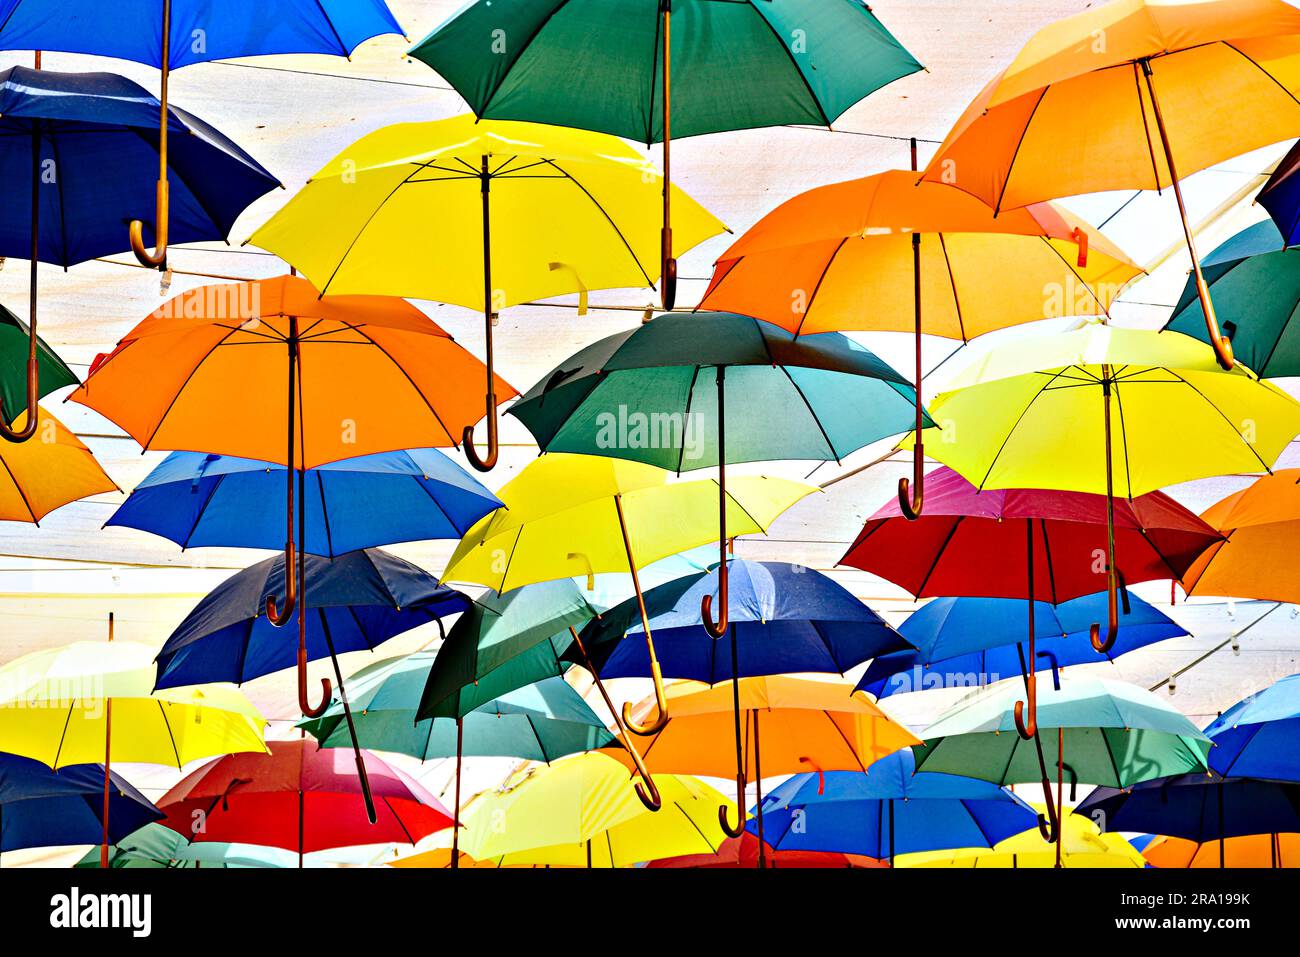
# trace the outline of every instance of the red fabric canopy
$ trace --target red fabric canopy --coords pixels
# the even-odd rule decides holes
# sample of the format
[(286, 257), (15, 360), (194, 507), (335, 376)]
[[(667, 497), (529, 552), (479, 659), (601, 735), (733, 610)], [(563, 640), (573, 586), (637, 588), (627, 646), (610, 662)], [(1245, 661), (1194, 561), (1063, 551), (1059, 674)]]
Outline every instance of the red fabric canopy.
[[(759, 843), (756, 836), (747, 831), (739, 838), (729, 838), (720, 845), (717, 854), (695, 854), (657, 860), (647, 863), (648, 868), (757, 868)], [(769, 845), (766, 849), (766, 866), (772, 868), (888, 868), (888, 864), (866, 856), (829, 852), (795, 851), (774, 851)]]

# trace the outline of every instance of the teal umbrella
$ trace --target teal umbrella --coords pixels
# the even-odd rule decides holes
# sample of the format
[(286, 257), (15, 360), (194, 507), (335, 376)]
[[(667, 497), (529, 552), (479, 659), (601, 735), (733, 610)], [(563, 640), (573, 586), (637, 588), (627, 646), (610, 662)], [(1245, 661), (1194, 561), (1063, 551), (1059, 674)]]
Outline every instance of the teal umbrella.
[(672, 309), (677, 271), (672, 251), (669, 198), (671, 137), (794, 124), (828, 126), (853, 104), (895, 80), (924, 68), (880, 23), (864, 0), (762, 0), (758, 3), (696, 0), (475, 0), (417, 44), (409, 54), (431, 66), (464, 97), (479, 117), (532, 121), (604, 132), (643, 142), (664, 144), (663, 306)]
[[(184, 836), (162, 824), (151, 823), (135, 831), (110, 848), (109, 867), (138, 869), (294, 867), (298, 857), (293, 852), (247, 844), (207, 843), (192, 846)], [(101, 867), (100, 852), (97, 847), (76, 863), (73, 868), (97, 868)]]
[(1047, 780), (1046, 763), (1056, 764), (1058, 792), (1054, 803), (1048, 787), (1044, 787), (1048, 815), (1038, 821), (1045, 840), (1057, 842), (1059, 855), (1061, 791), (1068, 775), (1072, 788), (1080, 782), (1124, 789), (1138, 782), (1206, 769), (1211, 742), (1189, 719), (1150, 692), (1122, 682), (1088, 677), (1061, 678), (1060, 685), (1039, 691), (1037, 710), (1039, 731), (1056, 730), (1056, 751), (1050, 752), (1051, 733), (1025, 740), (1016, 731), (1014, 708), (1022, 693), (1021, 680), (1002, 681), (963, 699), (925, 731), (923, 744), (915, 747), (916, 771), (949, 773), (984, 779), (1000, 785)]
[[(1202, 263), (1204, 275), (1213, 295), (1214, 309), (1225, 334), (1231, 338), (1235, 357), (1265, 379), (1300, 375), (1300, 248), (1284, 248), (1283, 237), (1270, 219), (1242, 230), (1214, 250)], [(1165, 328), (1208, 341), (1204, 319), (1194, 283), (1190, 278)]]

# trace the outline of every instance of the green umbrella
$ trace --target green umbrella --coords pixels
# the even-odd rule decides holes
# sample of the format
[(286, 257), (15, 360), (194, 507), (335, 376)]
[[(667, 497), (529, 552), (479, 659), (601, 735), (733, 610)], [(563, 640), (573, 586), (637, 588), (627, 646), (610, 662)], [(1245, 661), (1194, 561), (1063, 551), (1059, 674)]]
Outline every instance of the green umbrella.
[(461, 94), (479, 117), (533, 121), (609, 133), (645, 143), (664, 142), (663, 308), (672, 309), (676, 274), (672, 251), (669, 199), (671, 137), (792, 124), (828, 126), (852, 105), (890, 82), (924, 68), (880, 23), (863, 0), (763, 0), (756, 2), (697, 0), (475, 0), (415, 46), (409, 54), (431, 66)]
[[(151, 823), (130, 834), (111, 848), (109, 867), (139, 869), (293, 867), (298, 860), (294, 853), (278, 849), (245, 844), (233, 844), (216, 842), (193, 845), (181, 834), (159, 823)], [(100, 849), (95, 848), (75, 864), (73, 868), (100, 868)]]
[[(950, 773), (987, 780), (1000, 785), (1043, 780), (1048, 815), (1038, 823), (1045, 839), (1059, 844), (1062, 786), (1067, 774), (1073, 788), (1078, 782), (1120, 788), (1151, 779), (1207, 769), (1206, 757), (1213, 743), (1188, 718), (1149, 692), (1123, 682), (1087, 677), (1071, 677), (1039, 693), (1037, 705), (1038, 730), (1056, 729), (1057, 753), (1045, 755), (1040, 736), (1027, 740), (1017, 733), (1013, 710), (1022, 693), (1019, 681), (1001, 681), (960, 701), (926, 730), (924, 744), (914, 747), (917, 771)], [(1053, 803), (1044, 762), (1053, 758), (1057, 768), (1057, 797)]]
[[(1225, 335), (1231, 337), (1235, 357), (1265, 379), (1300, 375), (1300, 248), (1285, 249), (1281, 235), (1271, 220), (1265, 220), (1239, 232), (1213, 251), (1202, 263), (1203, 273), (1213, 293), (1214, 307)], [(1208, 342), (1204, 318), (1194, 283), (1190, 278), (1165, 328)]]
[[(0, 409), (11, 418), (27, 410), (27, 364), (30, 341), (29, 326), (0, 304)], [(63, 361), (39, 336), (37, 342), (37, 354), (39, 391), (38, 398), (66, 386), (78, 384), (78, 379)]]

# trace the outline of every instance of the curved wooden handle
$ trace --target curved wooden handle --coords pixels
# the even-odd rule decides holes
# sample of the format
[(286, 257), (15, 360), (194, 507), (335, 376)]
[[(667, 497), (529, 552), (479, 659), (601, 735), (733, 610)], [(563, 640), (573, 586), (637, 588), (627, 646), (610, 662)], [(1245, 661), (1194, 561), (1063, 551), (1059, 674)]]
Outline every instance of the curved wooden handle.
[(1036, 674), (1032, 669), (1032, 662), (1030, 672), (1026, 677), (1026, 692), (1027, 702), (1017, 700), (1014, 705), (1013, 716), (1016, 729), (1022, 739), (1029, 740), (1033, 738), (1037, 732)]
[(729, 622), (728, 618), (729, 596), (729, 573), (725, 557), (719, 566), (719, 581), (718, 594), (721, 612), (716, 622), (712, 616), (713, 595), (704, 595), (701, 601), (701, 616), (703, 625), (707, 632), (715, 639), (721, 639), (726, 633)]
[[(327, 709), (332, 699), (332, 685), (329, 679), (321, 678), (323, 697), (320, 705), (312, 706), (308, 698), (307, 651), (305, 639), (305, 628), (300, 627), (297, 663), (297, 679), (298, 701), (301, 712), (306, 716), (312, 718), (320, 717)], [(358, 755), (358, 768), (364, 779), (364, 769), (361, 765), (360, 755)], [(373, 816), (370, 823), (374, 823)]]
[(38, 425), (39, 376), (37, 359), (35, 354), (36, 340), (35, 324), (33, 322), (30, 331), (32, 346), (27, 365), (27, 398), (26, 419), (22, 429), (15, 430), (8, 424), (12, 421), (4, 409), (2, 397), (0, 399), (0, 435), (9, 442), (18, 443), (27, 441), (34, 435)]
[(296, 550), (294, 542), (291, 540), (286, 543), (284, 551), (285, 603), (284, 608), (278, 610), (275, 595), (267, 596), (265, 606), (267, 616), (274, 627), (282, 627), (289, 622), (297, 603), (297, 577), (294, 571), (296, 567)]
[(745, 828), (745, 794), (746, 782), (743, 774), (738, 774), (736, 778), (737, 788), (737, 807), (739, 824), (734, 827), (729, 823), (728, 807), (724, 805), (718, 807), (718, 818), (720, 826), (724, 833), (731, 838), (739, 838), (744, 834)]
[(141, 265), (148, 267), (165, 268), (168, 248), (169, 186), (167, 179), (160, 179), (156, 185), (156, 205), (154, 227), (156, 245), (152, 252), (144, 245), (143, 234), (144, 224), (138, 219), (131, 221), (129, 225), (129, 236), (131, 249)]
[(471, 465), (480, 472), (489, 472), (497, 465), (499, 454), (498, 429), (495, 408), (495, 395), (490, 392), (486, 395), (487, 413), (488, 450), (486, 456), (480, 456), (475, 446), (473, 436), (474, 430), (472, 426), (465, 426), (462, 436), (462, 441), (465, 454)]
[(923, 463), (924, 455), (920, 439), (920, 431), (918, 424), (917, 438), (914, 448), (913, 478), (909, 481), (906, 477), (900, 478), (898, 484), (898, 499), (901, 512), (907, 521), (916, 521), (922, 514), (924, 490), (923, 485)]
[[(651, 668), (656, 704), (656, 714), (653, 720), (643, 725), (636, 722), (631, 716), (631, 704), (625, 701), (622, 711), (623, 721), (629, 730), (640, 736), (652, 736), (662, 731), (669, 721), (668, 706), (659, 663), (653, 654), (653, 646), (651, 646)], [(647, 642), (651, 640), (647, 634)]]
[(1105, 654), (1109, 652), (1117, 640), (1119, 628), (1117, 600), (1117, 589), (1114, 575), (1109, 575), (1108, 580), (1108, 616), (1107, 635), (1104, 642), (1101, 638), (1101, 626), (1094, 622), (1090, 628), (1090, 640), (1093, 648), (1100, 654)]

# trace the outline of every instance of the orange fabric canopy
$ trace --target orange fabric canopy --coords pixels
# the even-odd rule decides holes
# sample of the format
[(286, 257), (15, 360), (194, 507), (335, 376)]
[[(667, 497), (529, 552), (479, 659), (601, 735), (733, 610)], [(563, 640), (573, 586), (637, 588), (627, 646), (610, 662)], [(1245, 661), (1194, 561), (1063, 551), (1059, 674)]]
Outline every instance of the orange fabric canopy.
[[(1284, 833), (1241, 836), (1227, 839), (1222, 851), (1222, 866), (1228, 868), (1267, 868), (1300, 867), (1300, 833)], [(1199, 844), (1189, 840), (1169, 837), (1157, 837), (1142, 854), (1152, 866), (1160, 868), (1220, 868), (1221, 862), (1220, 840)]]
[[(0, 520), (36, 523), (48, 513), (66, 504), (91, 495), (118, 490), (118, 486), (108, 477), (87, 447), (50, 413), (42, 408), (38, 410), (37, 431), (29, 441), (18, 443), (0, 441)], [(28, 415), (24, 410), (12, 424), (21, 431)]]

